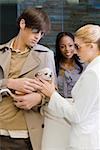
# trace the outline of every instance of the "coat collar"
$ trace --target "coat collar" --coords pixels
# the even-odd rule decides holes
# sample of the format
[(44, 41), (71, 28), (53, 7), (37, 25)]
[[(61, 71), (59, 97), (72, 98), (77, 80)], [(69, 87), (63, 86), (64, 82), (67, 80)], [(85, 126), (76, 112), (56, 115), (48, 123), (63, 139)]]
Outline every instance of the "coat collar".
[(86, 70), (90, 68), (95, 65), (95, 64), (100, 63), (100, 56), (98, 56), (92, 60), (88, 65), (86, 69)]
[(20, 73), (20, 76), (26, 73), (39, 66), (40, 63), (40, 59), (38, 58), (33, 50), (31, 50), (30, 53), (26, 59), (26, 60), (22, 69)]
[[(20, 76), (30, 71), (35, 68), (40, 64), (40, 60), (36, 54), (35, 50), (38, 51), (42, 51), (42, 50), (45, 51), (49, 51), (46, 49), (44, 50), (43, 47), (41, 48), (43, 49), (40, 49), (41, 46), (37, 45), (34, 47), (34, 49), (31, 49), (29, 54), (27, 58), (26, 59), (25, 63), (21, 71), (19, 76)], [(3, 69), (4, 73), (4, 77), (7, 78), (9, 70), (10, 63), (11, 57), (11, 51), (10, 49), (6, 51), (3, 53), (4, 52), (0, 52), (1, 54), (0, 65)], [(11, 43), (13, 40), (13, 38), (11, 41), (7, 43), (2, 45), (1, 47), (0, 45), (0, 48), (7, 47), (11, 48), (10, 47)]]

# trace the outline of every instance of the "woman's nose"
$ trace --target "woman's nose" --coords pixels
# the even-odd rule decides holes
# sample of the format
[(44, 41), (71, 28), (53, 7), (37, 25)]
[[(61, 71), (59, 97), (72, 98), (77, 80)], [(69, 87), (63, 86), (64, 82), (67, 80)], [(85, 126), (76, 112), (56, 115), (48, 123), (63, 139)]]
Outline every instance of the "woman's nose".
[(78, 54), (76, 49), (75, 47), (74, 54)]
[(68, 53), (69, 49), (66, 45), (65, 47), (65, 51), (67, 51)]

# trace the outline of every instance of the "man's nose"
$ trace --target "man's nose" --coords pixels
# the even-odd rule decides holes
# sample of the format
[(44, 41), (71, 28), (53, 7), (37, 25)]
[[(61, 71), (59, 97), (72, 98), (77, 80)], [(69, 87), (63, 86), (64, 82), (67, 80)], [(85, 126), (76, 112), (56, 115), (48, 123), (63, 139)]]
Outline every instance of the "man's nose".
[(37, 38), (41, 37), (41, 32), (39, 32), (35, 34), (35, 38)]

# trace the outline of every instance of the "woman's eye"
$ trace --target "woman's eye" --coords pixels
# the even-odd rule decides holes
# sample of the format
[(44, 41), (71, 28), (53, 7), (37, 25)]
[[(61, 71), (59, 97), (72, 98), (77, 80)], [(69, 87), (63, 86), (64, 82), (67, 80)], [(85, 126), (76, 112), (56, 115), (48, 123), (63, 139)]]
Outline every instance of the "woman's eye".
[(60, 48), (65, 48), (65, 46), (60, 46)]

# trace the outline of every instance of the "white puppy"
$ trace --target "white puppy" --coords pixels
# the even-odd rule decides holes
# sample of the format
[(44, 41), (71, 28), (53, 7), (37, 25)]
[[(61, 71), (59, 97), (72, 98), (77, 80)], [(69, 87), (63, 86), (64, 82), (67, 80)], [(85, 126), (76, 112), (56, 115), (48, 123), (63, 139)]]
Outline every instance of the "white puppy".
[(48, 68), (44, 68), (40, 70), (34, 75), (38, 78), (41, 79), (41, 78), (48, 81), (51, 81), (53, 77), (52, 71)]

